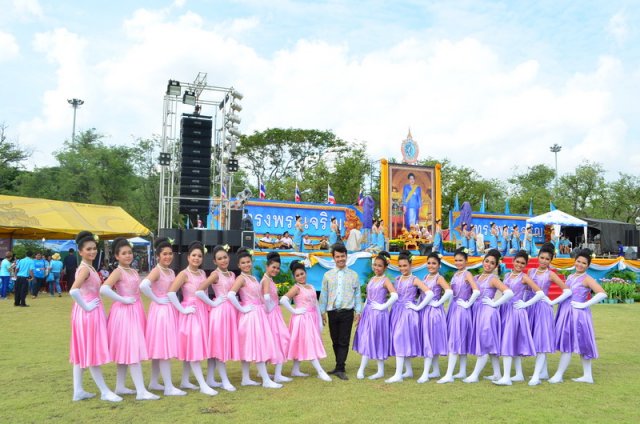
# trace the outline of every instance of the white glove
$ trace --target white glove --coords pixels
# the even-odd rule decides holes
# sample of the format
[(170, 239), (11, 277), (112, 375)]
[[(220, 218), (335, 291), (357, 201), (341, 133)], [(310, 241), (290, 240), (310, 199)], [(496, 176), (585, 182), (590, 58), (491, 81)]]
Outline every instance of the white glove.
[(407, 307), (415, 311), (419, 311), (426, 307), (428, 303), (432, 300), (434, 296), (434, 293), (431, 289), (424, 294), (424, 297), (420, 303), (416, 305), (412, 303), (407, 304)]
[(480, 291), (478, 290), (473, 290), (470, 299), (467, 301), (460, 299), (457, 300), (457, 304), (461, 307), (465, 309), (469, 309), (480, 295)]
[(285, 295), (280, 298), (280, 302), (279, 303), (287, 309), (291, 314), (296, 315), (301, 315), (305, 313), (306, 312), (306, 308), (294, 308), (291, 306), (290, 299)]
[(100, 287), (100, 294), (108, 297), (114, 300), (124, 304), (131, 304), (135, 303), (136, 299), (131, 296), (122, 296), (118, 295), (115, 291), (113, 291), (111, 287), (105, 284)]
[(74, 288), (69, 291), (70, 295), (81, 308), (87, 312), (90, 312), (96, 308), (97, 308), (100, 302), (100, 298), (96, 298), (86, 303), (84, 299), (82, 298), (80, 290), (76, 288)]
[(446, 289), (443, 294), (439, 300), (432, 300), (429, 304), (429, 306), (436, 307), (438, 307), (444, 305), (447, 301), (453, 297), (453, 291), (450, 289)]
[(493, 308), (496, 308), (503, 304), (507, 303), (514, 295), (513, 291), (510, 289), (508, 289), (503, 292), (502, 291), (502, 296), (496, 301), (487, 297), (486, 297), (482, 299), (482, 303), (489, 306)]
[(225, 295), (220, 295), (222, 296), (218, 296), (212, 301), (211, 306), (213, 306), (215, 308), (219, 307), (222, 304), (228, 300), (227, 296)]
[(191, 314), (195, 313), (195, 309), (193, 306), (183, 307), (180, 303), (177, 296), (176, 292), (168, 292), (168, 298), (173, 306), (182, 314)]
[(527, 308), (536, 303), (545, 297), (544, 291), (543, 293), (542, 290), (538, 290), (532, 298), (527, 301), (520, 300), (514, 303), (514, 308), (517, 309), (523, 309)]
[(551, 300), (547, 297), (544, 298), (543, 301), (552, 306), (553, 306), (562, 302), (568, 298), (572, 296), (572, 292), (569, 288), (563, 290), (562, 294), (555, 299)]
[(264, 294), (263, 297), (264, 300), (267, 313), (270, 313), (275, 307), (276, 306), (270, 294)]
[(394, 292), (390, 294), (388, 299), (385, 303), (381, 304), (372, 300), (371, 305), (372, 309), (382, 311), (382, 310), (386, 310), (394, 304), (398, 299), (398, 294)]
[(227, 297), (230, 303), (240, 312), (244, 314), (249, 312), (253, 310), (253, 306), (249, 305), (245, 307), (241, 306), (239, 302), (236, 295), (236, 292), (232, 291), (228, 291)]
[(212, 307), (215, 307), (213, 302), (203, 290), (197, 290), (195, 293), (196, 297), (202, 301), (204, 303)]
[(579, 302), (573, 301), (571, 302), (571, 306), (576, 309), (585, 309), (593, 305), (598, 303), (602, 300), (608, 297), (606, 293), (597, 293), (589, 300), (585, 302)]
[(157, 297), (153, 292), (151, 288), (151, 281), (145, 278), (140, 285), (140, 291), (152, 301), (158, 304), (164, 305), (169, 303), (169, 299), (166, 297)]

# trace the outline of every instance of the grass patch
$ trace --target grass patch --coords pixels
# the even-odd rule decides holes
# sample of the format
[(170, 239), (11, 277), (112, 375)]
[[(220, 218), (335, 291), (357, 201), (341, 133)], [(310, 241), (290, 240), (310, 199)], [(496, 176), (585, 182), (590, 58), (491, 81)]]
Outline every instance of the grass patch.
[[(31, 308), (15, 308), (12, 300), (0, 302), (0, 327), (2, 331), (0, 347), (0, 388), (0, 423), (82, 422), (173, 423), (200, 422), (316, 422), (341, 423), (385, 421), (398, 422), (435, 421), (475, 423), (480, 422), (640, 422), (640, 409), (637, 395), (640, 391), (640, 305), (598, 305), (592, 308), (601, 358), (593, 362), (595, 385), (572, 383), (569, 378), (581, 375), (580, 359), (575, 355), (565, 377), (566, 383), (558, 385), (543, 384), (532, 388), (521, 382), (510, 387), (497, 387), (486, 381), (471, 386), (461, 382), (438, 386), (434, 381), (419, 386), (414, 379), (388, 386), (381, 381), (355, 380), (355, 373), (361, 357), (350, 351), (347, 367), (350, 380), (325, 383), (313, 377), (298, 379), (279, 390), (240, 387), (240, 366), (235, 363), (229, 364), (229, 376), (238, 389), (235, 393), (220, 392), (219, 396), (209, 397), (191, 391), (187, 397), (170, 397), (155, 401), (140, 402), (130, 395), (117, 405), (95, 399), (72, 403), (72, 368), (68, 361), (70, 328), (69, 319), (72, 301), (69, 297), (55, 298), (41, 296), (30, 302)], [(324, 338), (329, 357), (322, 361), (326, 370), (330, 370), (334, 363), (329, 334), (325, 328)], [(115, 384), (115, 364), (103, 366), (106, 381), (112, 389)], [(98, 392), (87, 371), (85, 375), (85, 390)], [(535, 364), (531, 357), (524, 361), (525, 372), (529, 377)], [(178, 382), (181, 368), (177, 360), (173, 366), (174, 383)], [(550, 355), (550, 373), (556, 370), (558, 355)], [(414, 359), (414, 372), (419, 375), (422, 367), (422, 359)], [(394, 361), (392, 357), (387, 363), (386, 375), (391, 376)], [(315, 375), (310, 364), (304, 363), (301, 370)], [(148, 382), (150, 363), (144, 363), (144, 372)], [(374, 373), (375, 363), (370, 363), (367, 375)], [(441, 370), (447, 369), (444, 357), (440, 362)], [(470, 358), (468, 371), (473, 370), (474, 359)], [(285, 365), (285, 372), (290, 371), (291, 363)]]

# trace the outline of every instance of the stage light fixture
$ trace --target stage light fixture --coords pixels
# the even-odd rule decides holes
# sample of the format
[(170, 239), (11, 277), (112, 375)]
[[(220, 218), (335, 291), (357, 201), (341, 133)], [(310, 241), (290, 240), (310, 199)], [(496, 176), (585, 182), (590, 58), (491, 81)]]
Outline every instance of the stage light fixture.
[(179, 81), (173, 80), (170, 79), (168, 82), (166, 94), (169, 95), (176, 96), (180, 96), (181, 92), (181, 86)]
[(240, 104), (235, 101), (234, 101), (230, 104), (230, 108), (235, 111), (238, 112), (242, 111), (242, 107), (241, 104)]
[(240, 124), (241, 120), (241, 119), (238, 115), (234, 114), (229, 114), (227, 117), (228, 121), (229, 121), (236, 124)]
[(170, 165), (171, 161), (171, 155), (168, 153), (160, 153), (159, 158), (159, 164), (162, 166), (166, 166)]
[(233, 127), (229, 129), (229, 133), (237, 137), (240, 137), (242, 135), (237, 129), (237, 127)]
[(190, 105), (195, 106), (196, 104), (196, 97), (195, 92), (191, 91), (185, 91), (184, 95), (183, 96), (183, 103), (187, 105)]
[(242, 100), (244, 95), (234, 89), (231, 89), (231, 96), (235, 99)]

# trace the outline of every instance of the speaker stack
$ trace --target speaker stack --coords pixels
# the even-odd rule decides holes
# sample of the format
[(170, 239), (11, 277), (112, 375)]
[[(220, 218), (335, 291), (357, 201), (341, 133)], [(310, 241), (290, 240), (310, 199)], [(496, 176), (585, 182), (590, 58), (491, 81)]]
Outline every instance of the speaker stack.
[(179, 212), (190, 216), (199, 215), (203, 217), (208, 214), (211, 182), (211, 154), (213, 121), (211, 116), (205, 116), (189, 114), (183, 114), (181, 121), (181, 158), (180, 191)]

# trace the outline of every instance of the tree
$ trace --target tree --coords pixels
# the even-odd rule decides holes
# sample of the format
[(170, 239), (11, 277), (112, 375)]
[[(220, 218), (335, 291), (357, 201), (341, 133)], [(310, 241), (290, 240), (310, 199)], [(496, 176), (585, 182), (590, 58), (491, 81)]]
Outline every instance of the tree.
[(552, 189), (555, 176), (555, 172), (553, 168), (543, 164), (538, 164), (527, 168), (523, 173), (516, 173), (507, 180), (511, 184), (510, 197), (510, 207), (512, 212), (517, 213), (528, 213), (531, 199), (533, 201), (534, 209), (534, 215), (548, 211), (549, 203), (552, 198)]
[(17, 143), (9, 140), (6, 133), (7, 125), (3, 123), (0, 126), (0, 191), (10, 193), (15, 192), (15, 183), (17, 178), (21, 172), (21, 163), (29, 157), (31, 153), (29, 150), (21, 148)]
[(619, 220), (625, 222), (634, 222), (635, 218), (640, 216), (640, 177), (633, 175), (620, 172), (618, 180), (606, 184), (605, 191), (597, 203), (599, 207), (598, 217), (603, 218)]
[(597, 210), (598, 208), (596, 201), (605, 191), (606, 185), (604, 175), (605, 171), (601, 164), (587, 161), (585, 163), (578, 166), (573, 173), (566, 174), (560, 177), (558, 192), (559, 196), (558, 202), (560, 207), (567, 206), (573, 215), (588, 216), (600, 215)]

